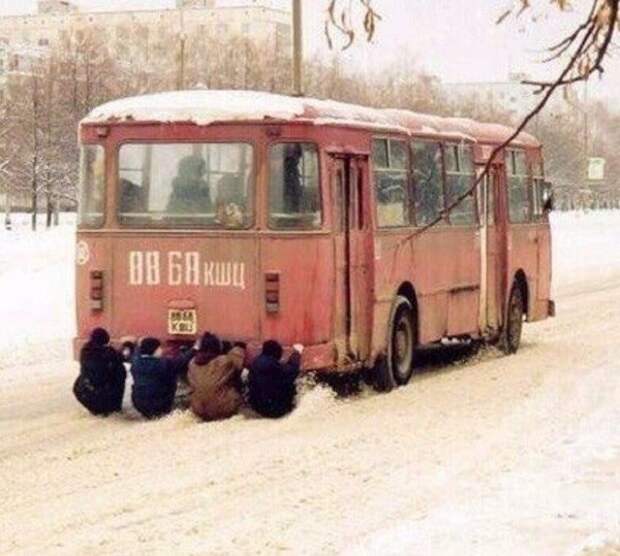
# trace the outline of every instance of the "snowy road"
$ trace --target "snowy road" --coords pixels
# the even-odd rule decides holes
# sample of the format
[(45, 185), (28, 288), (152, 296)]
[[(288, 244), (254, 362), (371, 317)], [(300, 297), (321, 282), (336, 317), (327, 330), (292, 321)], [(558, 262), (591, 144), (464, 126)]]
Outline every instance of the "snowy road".
[[(327, 389), (319, 388), (305, 394), (296, 413), (279, 423), (239, 418), (217, 424), (200, 424), (184, 413), (153, 423), (120, 417), (102, 421), (89, 417), (74, 403), (69, 390), (77, 367), (71, 362), (66, 338), (71, 335), (71, 281), (65, 267), (71, 256), (72, 240), (66, 230), (55, 231), (36, 242), (26, 233), (10, 243), (0, 234), (0, 283), (4, 313), (15, 320), (0, 327), (0, 466), (0, 553), (26, 554), (73, 553), (294, 554), (528, 554), (620, 554), (620, 325), (620, 214), (556, 215), (554, 271), (558, 318), (525, 327), (524, 346), (517, 356), (505, 358), (491, 352), (441, 369), (425, 368), (408, 387), (384, 396), (367, 393), (357, 398), (336, 401)], [(18, 244), (36, 254), (55, 253), (43, 267), (23, 257), (23, 270), (18, 274), (5, 252), (18, 251)], [(17, 284), (39, 285), (38, 294), (27, 296)], [(28, 318), (19, 317), (26, 302)]]

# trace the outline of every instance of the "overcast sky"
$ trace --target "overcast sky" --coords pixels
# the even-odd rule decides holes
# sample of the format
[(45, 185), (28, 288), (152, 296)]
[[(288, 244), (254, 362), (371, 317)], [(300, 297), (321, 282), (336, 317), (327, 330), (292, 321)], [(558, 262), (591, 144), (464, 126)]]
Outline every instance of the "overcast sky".
[[(557, 11), (533, 12), (519, 20), (511, 19), (499, 26), (494, 23), (511, 0), (373, 0), (383, 18), (373, 45), (366, 45), (361, 41), (345, 53), (338, 53), (344, 62), (378, 70), (390, 64), (414, 64), (439, 77), (445, 82), (486, 81), (505, 80), (509, 72), (525, 72), (533, 76), (548, 77), (552, 68), (539, 64), (544, 46), (562, 38), (568, 29), (578, 21), (579, 13), (558, 16)], [(323, 34), (323, 13), (319, 6), (328, 0), (304, 0), (306, 52), (330, 56)], [(174, 0), (76, 0), (84, 9), (105, 10), (121, 8), (141, 8), (174, 7)], [(592, 93), (610, 98), (620, 87), (620, 62), (617, 58), (608, 60), (606, 78), (600, 84), (596, 78), (589, 87)], [(0, 14), (34, 12), (35, 0), (0, 0)], [(253, 0), (220, 0), (221, 4), (249, 4)], [(274, 4), (286, 6), (291, 0), (271, 0)], [(538, 5), (548, 5), (549, 1), (539, 0)], [(531, 21), (534, 15), (538, 17), (536, 22)]]

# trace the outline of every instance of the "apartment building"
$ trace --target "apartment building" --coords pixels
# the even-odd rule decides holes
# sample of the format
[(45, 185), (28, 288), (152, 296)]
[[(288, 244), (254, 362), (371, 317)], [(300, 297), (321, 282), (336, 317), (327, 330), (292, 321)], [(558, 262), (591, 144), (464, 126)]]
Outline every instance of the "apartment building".
[(247, 5), (220, 6), (217, 0), (177, 0), (176, 7), (168, 9), (90, 12), (80, 10), (74, 3), (66, 0), (39, 0), (35, 14), (0, 17), (0, 88), (7, 73), (23, 71), (32, 57), (56, 44), (73, 38), (78, 40), (90, 31), (105, 37), (111, 46), (118, 46), (120, 54), (129, 37), (138, 38), (144, 52), (170, 51), (170, 37), (198, 35), (225, 39), (231, 37), (242, 36), (257, 42), (269, 44), (275, 50), (290, 49), (292, 40), (291, 13), (277, 7), (269, 0), (247, 0)]

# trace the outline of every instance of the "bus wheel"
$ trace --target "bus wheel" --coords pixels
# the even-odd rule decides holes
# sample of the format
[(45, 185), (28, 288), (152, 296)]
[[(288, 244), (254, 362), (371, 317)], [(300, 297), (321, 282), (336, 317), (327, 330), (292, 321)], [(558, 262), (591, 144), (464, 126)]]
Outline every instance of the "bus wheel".
[(388, 334), (388, 343), (387, 354), (378, 357), (373, 368), (373, 383), (376, 390), (383, 392), (389, 391), (396, 387), (404, 385), (408, 383), (413, 373), (414, 350), (417, 343), (417, 334), (415, 312), (409, 300), (403, 296), (397, 296), (392, 308)]
[(500, 344), (501, 350), (506, 354), (513, 354), (517, 352), (520, 346), (523, 326), (524, 314), (524, 304), (523, 295), (520, 287), (515, 283), (512, 289), (508, 306), (506, 322)]
[(397, 386), (401, 386), (407, 384), (412, 376), (413, 370), (414, 349), (417, 343), (417, 335), (413, 308), (408, 299), (402, 296), (398, 296), (394, 306), (390, 332), (390, 342), (388, 346), (388, 362), (390, 363), (391, 373)]

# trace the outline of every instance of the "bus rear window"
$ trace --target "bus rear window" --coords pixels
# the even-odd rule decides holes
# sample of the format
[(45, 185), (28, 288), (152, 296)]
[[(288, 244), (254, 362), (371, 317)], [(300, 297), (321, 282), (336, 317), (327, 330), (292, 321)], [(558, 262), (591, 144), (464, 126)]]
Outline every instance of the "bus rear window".
[(243, 229), (252, 225), (253, 165), (253, 146), (243, 143), (171, 143), (167, 144), (126, 144), (121, 147), (119, 155), (119, 218), (122, 225), (130, 227), (169, 227), (231, 229)]
[(80, 199), (78, 219), (78, 225), (83, 228), (98, 228), (102, 226), (104, 221), (105, 193), (105, 152), (103, 147), (99, 145), (86, 145), (81, 148), (80, 171)]
[(304, 230), (321, 228), (322, 220), (319, 181), (319, 160), (316, 145), (305, 143), (282, 143), (271, 146), (269, 155), (270, 173), (269, 200), (269, 229)]

